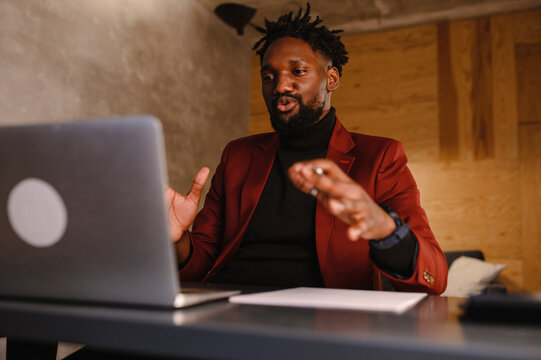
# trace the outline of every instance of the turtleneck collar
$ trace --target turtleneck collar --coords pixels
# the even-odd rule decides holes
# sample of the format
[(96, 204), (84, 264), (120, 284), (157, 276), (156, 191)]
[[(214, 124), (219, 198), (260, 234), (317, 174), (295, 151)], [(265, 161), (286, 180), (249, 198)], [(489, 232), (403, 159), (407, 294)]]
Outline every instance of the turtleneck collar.
[(311, 151), (323, 149), (326, 149), (330, 140), (335, 124), (336, 119), (335, 114), (335, 110), (332, 106), (328, 113), (319, 121), (305, 130), (300, 134), (290, 135), (280, 134), (280, 147), (286, 150), (303, 151)]

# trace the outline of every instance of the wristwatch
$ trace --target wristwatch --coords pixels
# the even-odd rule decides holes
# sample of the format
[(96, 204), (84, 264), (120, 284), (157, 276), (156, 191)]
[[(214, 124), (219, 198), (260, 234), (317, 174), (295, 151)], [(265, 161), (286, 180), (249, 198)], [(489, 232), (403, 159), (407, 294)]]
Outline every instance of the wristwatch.
[(388, 249), (397, 244), (408, 236), (410, 230), (409, 225), (403, 222), (393, 209), (388, 206), (384, 204), (380, 204), (380, 207), (388, 213), (394, 220), (396, 225), (396, 229), (391, 234), (384, 238), (375, 240), (369, 240), (370, 245), (376, 248), (381, 250)]

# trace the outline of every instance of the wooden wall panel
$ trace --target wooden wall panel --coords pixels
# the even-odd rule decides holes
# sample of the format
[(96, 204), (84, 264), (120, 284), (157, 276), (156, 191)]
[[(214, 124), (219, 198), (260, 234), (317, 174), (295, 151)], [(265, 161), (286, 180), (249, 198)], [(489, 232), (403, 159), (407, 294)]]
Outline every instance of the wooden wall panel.
[[(518, 158), (514, 50), (511, 16), (486, 19), (477, 19), (452, 22), (449, 27), (449, 46), (450, 53), (446, 53), (446, 23), (438, 24), (440, 53), (439, 64), (440, 70), (438, 79), (439, 85), (440, 159), (445, 161), (454, 160), (467, 160), (493, 158), (506, 160)], [(449, 153), (450, 140), (455, 136), (459, 137), (452, 143), (459, 148)], [(457, 124), (458, 136), (452, 129), (450, 124)]]
[(475, 36), (474, 45), (471, 50), (472, 52), (472, 80), (473, 86), (472, 91), (473, 125), (472, 129), (474, 141), (474, 159), (489, 159), (494, 157), (494, 138), (492, 108), (492, 50), (490, 34), (490, 20), (485, 18), (475, 20)]
[[(472, 101), (472, 90), (473, 86), (472, 71), (472, 54), (471, 50), (474, 45), (475, 33), (475, 23), (472, 19), (464, 21), (454, 22), (450, 24), (451, 67), (447, 76), (451, 75), (457, 97), (457, 102), (456, 107), (458, 128), (459, 160), (473, 160), (474, 156), (474, 141), (472, 121), (473, 116)], [(441, 85), (439, 91), (443, 91), (442, 79), (440, 74), (439, 81)], [(445, 86), (450, 86), (449, 80)], [(445, 135), (440, 133), (440, 139)], [(440, 117), (440, 124), (443, 120)], [(444, 145), (440, 143), (440, 148)], [(440, 116), (447, 116), (443, 114)]]
[(524, 270), (524, 288), (531, 290), (541, 290), (541, 284), (541, 191), (541, 123), (532, 123), (520, 127), (520, 157), (522, 200), (522, 218)]
[(439, 158), (444, 161), (457, 160), (460, 158), (459, 132), (458, 95), (458, 89), (453, 72), (453, 64), (451, 44), (451, 31), (449, 22), (445, 22), (438, 25), (438, 95), (439, 143)]
[[(515, 44), (516, 68), (516, 74), (518, 93), (518, 104), (520, 159), (522, 199), (522, 229), (523, 237), (522, 242), (524, 254), (524, 285), (526, 289), (533, 290), (541, 289), (541, 232), (541, 104), (539, 100), (541, 92), (541, 36), (534, 43), (532, 33), (524, 40), (524, 34), (520, 34), (522, 42)], [(528, 16), (524, 22), (529, 29), (533, 28)], [(536, 29), (541, 33), (541, 26)]]
[(541, 88), (541, 11), (513, 15), (515, 50), (516, 74), (519, 129), (519, 137), (522, 201), (522, 235), (524, 279), (524, 288), (528, 290), (541, 290), (541, 227), (541, 104), (540, 100)]
[[(516, 159), (518, 155), (517, 148), (516, 107), (513, 42), (512, 31), (510, 19), (491, 18), (493, 19), (475, 19), (455, 22), (450, 25), (450, 64), (443, 67), (445, 53), (441, 55), (439, 60), (440, 66), (439, 82), (440, 98), (440, 160), (505, 159)], [(449, 122), (458, 122), (458, 140), (454, 142), (459, 145), (459, 151), (455, 151), (454, 157), (445, 156), (446, 137), (450, 136), (443, 125)], [(449, 94), (454, 94), (456, 109), (450, 109)], [(443, 29), (445, 24), (440, 24), (438, 29)]]
[(401, 140), (407, 149), (409, 158), (413, 160), (430, 159), (438, 159), (438, 139), (437, 106), (437, 32), (435, 26), (422, 26), (413, 28), (354, 36), (344, 36), (343, 40), (349, 52), (350, 63), (345, 66), (339, 90), (333, 95), (333, 103), (342, 122), (352, 131), (395, 138)]
[(410, 167), (420, 188), (422, 204), (427, 213), (432, 228), (441, 247), (446, 250), (482, 249), (489, 261), (515, 265), (511, 277), (507, 269), (502, 273), (509, 277), (505, 283), (511, 288), (519, 289), (522, 285), (522, 274), (520, 265), (522, 261), (521, 233), (520, 190), (518, 186), (519, 166), (516, 161), (483, 160), (485, 161), (464, 161), (446, 162), (438, 161), (410, 163)]
[(519, 123), (522, 124), (541, 122), (541, 41), (536, 44), (516, 44), (515, 48), (516, 58), (516, 73), (518, 85), (518, 113)]
[(535, 11), (523, 12), (512, 15), (512, 23), (514, 39), (516, 43), (528, 44), (529, 43), (541, 43), (541, 9)]
[(512, 15), (504, 15), (491, 17), (491, 42), (493, 55), (492, 60), (493, 75), (492, 88), (493, 101), (492, 102), (492, 110), (494, 130), (495, 152), (495, 158), (505, 160), (514, 159), (518, 159), (517, 96), (517, 92), (515, 70), (514, 37), (513, 30), (513, 20)]

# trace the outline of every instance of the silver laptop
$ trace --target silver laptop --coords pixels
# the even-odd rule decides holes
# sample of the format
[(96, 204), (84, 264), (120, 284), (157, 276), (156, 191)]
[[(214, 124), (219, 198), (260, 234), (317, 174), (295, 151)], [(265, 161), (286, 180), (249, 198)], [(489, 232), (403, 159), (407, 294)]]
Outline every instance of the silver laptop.
[(239, 291), (217, 291), (213, 289), (187, 289), (186, 293), (180, 292), (174, 246), (169, 237), (164, 193), (167, 182), (164, 146), (160, 121), (150, 116), (139, 116), (86, 120), (76, 122), (12, 127), (0, 127), (0, 297), (167, 307), (182, 307), (230, 296)]

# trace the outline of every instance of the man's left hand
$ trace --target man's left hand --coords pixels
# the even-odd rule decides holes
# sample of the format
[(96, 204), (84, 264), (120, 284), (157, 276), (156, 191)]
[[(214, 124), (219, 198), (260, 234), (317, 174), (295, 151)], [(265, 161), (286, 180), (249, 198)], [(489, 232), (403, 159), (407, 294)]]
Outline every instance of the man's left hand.
[(326, 158), (294, 163), (288, 170), (288, 174), (293, 184), (302, 191), (316, 197), (330, 213), (350, 225), (348, 232), (349, 240), (356, 241), (360, 239), (379, 239), (387, 237), (397, 228), (393, 219), (377, 204), (373, 200), (363, 188), (340, 169), (333, 161)]

